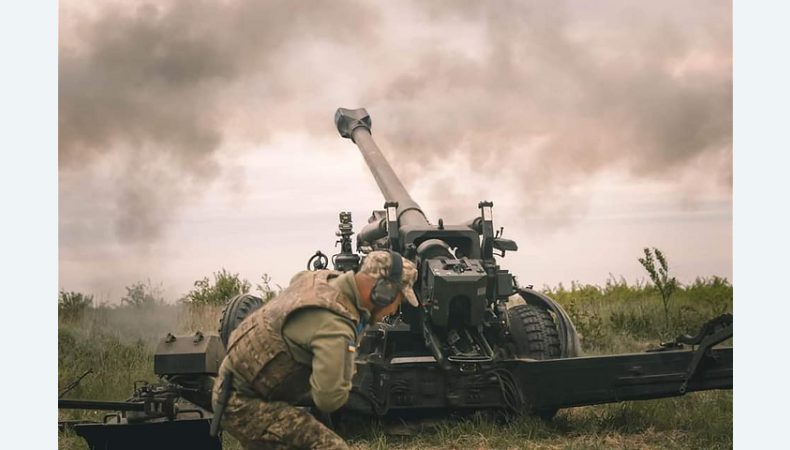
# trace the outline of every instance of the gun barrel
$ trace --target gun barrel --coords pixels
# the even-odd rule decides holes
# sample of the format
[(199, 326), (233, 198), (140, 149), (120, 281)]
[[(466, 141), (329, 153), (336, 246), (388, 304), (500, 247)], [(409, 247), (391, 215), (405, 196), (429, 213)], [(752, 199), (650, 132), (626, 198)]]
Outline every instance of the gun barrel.
[(419, 205), (411, 197), (372, 138), (371, 131), (371, 118), (364, 108), (352, 110), (339, 107), (334, 118), (338, 130), (342, 137), (349, 138), (358, 146), (386, 201), (398, 202), (398, 214), (401, 225), (409, 225), (424, 226), (429, 224)]

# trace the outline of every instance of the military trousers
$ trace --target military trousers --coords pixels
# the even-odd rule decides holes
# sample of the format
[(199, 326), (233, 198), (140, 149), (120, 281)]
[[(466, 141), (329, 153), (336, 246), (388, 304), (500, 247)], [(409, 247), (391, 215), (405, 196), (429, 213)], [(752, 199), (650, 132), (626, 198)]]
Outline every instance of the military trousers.
[[(319, 421), (305, 409), (298, 408), (284, 402), (270, 401), (233, 392), (228, 401), (221, 419), (222, 428), (240, 441), (244, 448), (248, 450), (277, 449), (308, 449), (325, 450), (350, 449), (345, 441), (339, 436)], [(214, 397), (216, 403), (218, 392), (215, 388)]]

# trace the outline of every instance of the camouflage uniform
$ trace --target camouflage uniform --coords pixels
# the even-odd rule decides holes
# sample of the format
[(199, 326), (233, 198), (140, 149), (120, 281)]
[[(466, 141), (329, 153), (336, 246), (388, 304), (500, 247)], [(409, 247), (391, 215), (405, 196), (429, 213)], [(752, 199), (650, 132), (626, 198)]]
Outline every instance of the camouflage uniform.
[(239, 395), (234, 393), (230, 398), (223, 415), (222, 426), (242, 443), (244, 449), (290, 449), (294, 448), (317, 449), (345, 449), (349, 448), (343, 439), (320, 422), (305, 409), (295, 407), (285, 402), (273, 401), (264, 401), (258, 398)]
[[(247, 449), (284, 448), (345, 449), (347, 445), (341, 438), (306, 411), (290, 405), (312, 393), (314, 401), (321, 409), (330, 412), (345, 403), (350, 389), (355, 345), (360, 322), (366, 320), (370, 313), (359, 305), (359, 296), (351, 272), (317, 271), (297, 273), (286, 290), (244, 320), (230, 336), (227, 353), (215, 385), (213, 399), (216, 410), (220, 388), (228, 373), (233, 373), (233, 389), (222, 416), (222, 427), (236, 437)], [(332, 358), (331, 367), (342, 375), (341, 383), (332, 387), (336, 391), (330, 400), (318, 396), (314, 378), (321, 373), (311, 374), (311, 369), (316, 367), (315, 361), (311, 364), (309, 350), (292, 348), (290, 339), (282, 332), (288, 323), (301, 320), (308, 315), (328, 323), (327, 316), (333, 318), (344, 355), (329, 355), (333, 358), (346, 358), (345, 364), (339, 364)], [(372, 251), (362, 269), (376, 278), (387, 272), (379, 266), (389, 260), (389, 254), (383, 257)], [(416, 278), (416, 270), (411, 262), (404, 261), (404, 291), (408, 290), (407, 301), (416, 303), (411, 286)], [(340, 288), (334, 279), (346, 281), (346, 288)]]

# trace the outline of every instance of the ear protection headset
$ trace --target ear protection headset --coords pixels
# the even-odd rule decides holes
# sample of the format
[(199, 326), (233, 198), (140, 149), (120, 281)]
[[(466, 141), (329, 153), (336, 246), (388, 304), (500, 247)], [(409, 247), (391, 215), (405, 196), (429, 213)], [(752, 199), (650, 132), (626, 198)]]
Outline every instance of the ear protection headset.
[(387, 277), (382, 277), (378, 278), (371, 292), (371, 300), (374, 305), (380, 307), (385, 307), (391, 304), (397, 297), (401, 290), (401, 282), (403, 263), (401, 255), (393, 251), (389, 251), (391, 258), (391, 265), (389, 273)]

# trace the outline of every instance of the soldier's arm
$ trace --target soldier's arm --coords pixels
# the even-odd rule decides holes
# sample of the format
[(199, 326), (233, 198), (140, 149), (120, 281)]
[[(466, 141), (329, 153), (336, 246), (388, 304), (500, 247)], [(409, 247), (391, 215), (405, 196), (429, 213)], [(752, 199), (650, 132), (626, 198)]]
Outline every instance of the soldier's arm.
[(312, 399), (319, 409), (326, 412), (331, 412), (343, 406), (348, 398), (354, 366), (356, 333), (354, 328), (348, 320), (330, 311), (321, 309), (310, 309), (296, 313), (283, 327), (283, 334), (297, 361), (313, 366), (310, 381)]

